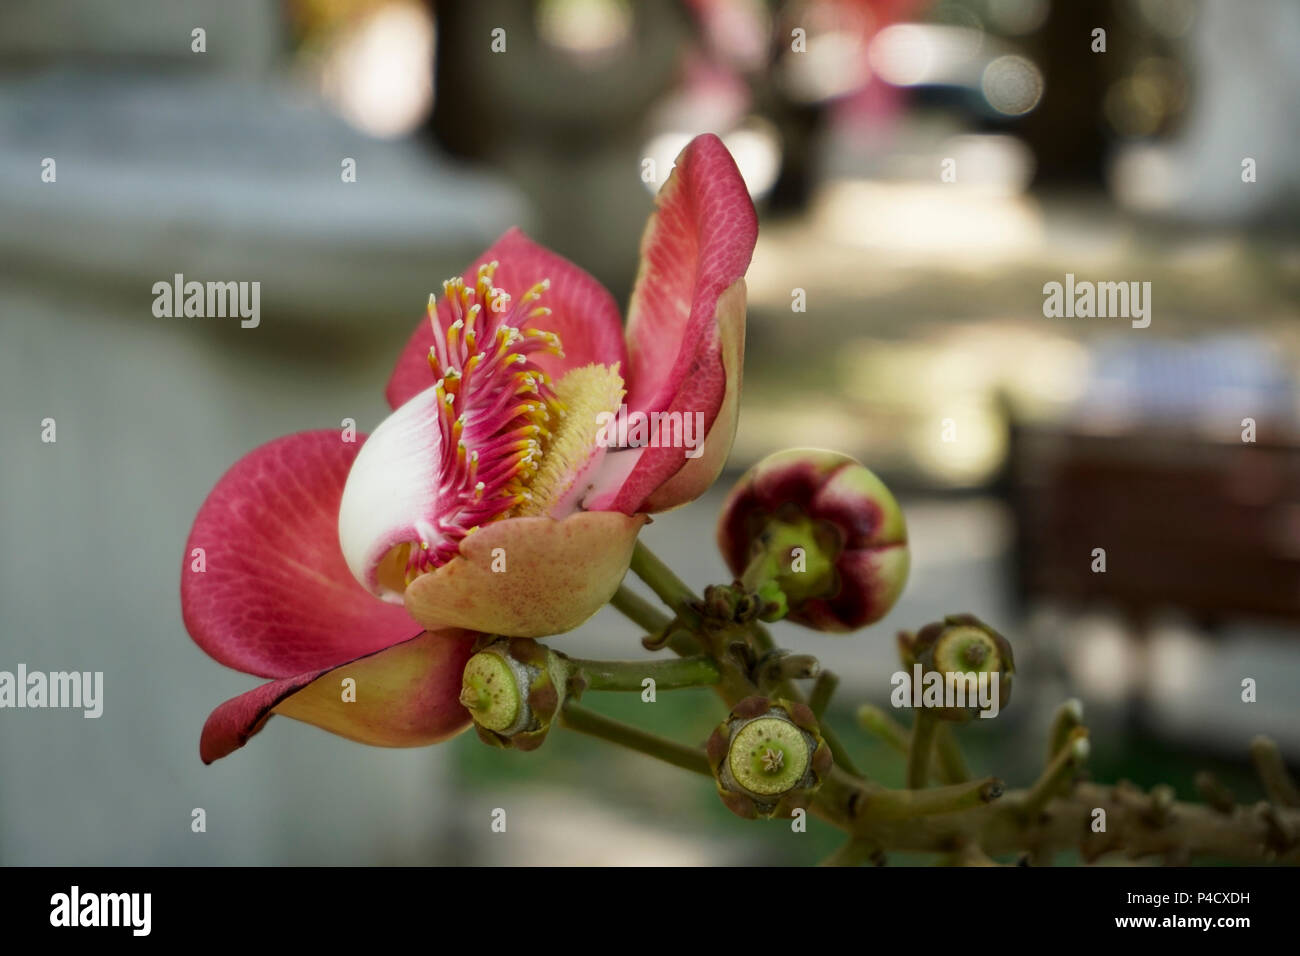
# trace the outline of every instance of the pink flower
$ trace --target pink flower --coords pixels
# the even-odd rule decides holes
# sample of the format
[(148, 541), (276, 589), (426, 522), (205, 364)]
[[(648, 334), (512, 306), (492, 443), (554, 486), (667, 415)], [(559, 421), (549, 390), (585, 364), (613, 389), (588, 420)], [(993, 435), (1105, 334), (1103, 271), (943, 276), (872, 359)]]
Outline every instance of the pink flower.
[[(698, 498), (716, 478), (732, 446), (739, 398), (745, 307), (744, 276), (757, 235), (756, 216), (734, 162), (717, 137), (704, 134), (682, 151), (645, 234), (625, 335), (611, 294), (583, 270), (511, 229), (454, 281), (401, 353), (385, 394), (394, 410), (363, 443), (346, 443), (335, 430), (298, 433), (257, 448), (224, 475), (201, 508), (189, 538), (180, 594), (186, 627), (198, 645), (222, 663), (273, 681), (217, 707), (203, 729), (200, 755), (208, 763), (240, 747), (277, 712), (372, 745), (413, 746), (438, 742), (468, 727), (469, 715), (459, 703), (461, 672), (478, 632), (535, 638), (572, 629), (605, 604), (620, 584), (645, 516)], [(703, 442), (690, 458), (682, 446), (607, 447), (601, 423), (622, 404), (626, 413), (702, 422)], [(202, 572), (193, 554), (204, 549)]]

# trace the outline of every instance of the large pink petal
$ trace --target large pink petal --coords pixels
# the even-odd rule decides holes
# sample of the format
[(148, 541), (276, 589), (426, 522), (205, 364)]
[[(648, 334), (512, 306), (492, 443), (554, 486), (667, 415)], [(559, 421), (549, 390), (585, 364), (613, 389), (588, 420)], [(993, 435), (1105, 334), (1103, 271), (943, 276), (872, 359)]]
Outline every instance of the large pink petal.
[[(738, 388), (739, 363), (730, 369), (727, 352), (743, 349), (744, 297), (743, 281), (757, 237), (757, 216), (735, 162), (716, 135), (706, 134), (693, 139), (682, 152), (669, 179), (660, 192), (641, 247), (641, 264), (631, 303), (627, 330), (629, 362), (627, 405), (630, 411), (700, 413), (710, 434), (730, 392)], [(621, 491), (605, 506), (626, 512), (642, 509), (649, 495), (687, 463), (680, 449), (648, 448), (641, 453)], [(728, 451), (734, 420), (721, 429)], [(667, 497), (667, 507), (683, 503), (680, 491)], [(687, 483), (695, 494), (703, 468), (696, 467), (696, 478)], [(714, 449), (710, 460), (727, 457)], [(737, 289), (724, 299), (724, 291)]]
[[(718, 349), (715, 318), (719, 296), (746, 273), (757, 237), (757, 217), (743, 180), (730, 154), (717, 136), (703, 133), (684, 147), (668, 180), (656, 198), (657, 208), (649, 222), (641, 244), (641, 263), (628, 315), (629, 392), (627, 404), (630, 410), (666, 409), (697, 361), (696, 352)], [(721, 400), (720, 381), (713, 386), (718, 404)]]
[[(340, 431), (326, 430), (294, 434), (265, 444), (240, 460), (224, 475), (202, 505), (189, 536), (182, 570), (181, 599), (185, 627), (197, 644), (218, 661), (248, 673), (266, 677), (289, 677), (332, 666), (410, 638), (421, 630), (402, 607), (384, 603), (366, 592), (354, 579), (344, 561), (338, 539), (338, 513), (343, 487), (361, 442), (345, 442)], [(194, 549), (202, 548), (202, 571)]]
[[(472, 287), (480, 265), (494, 260), (499, 263), (493, 282), (517, 299), (536, 283), (548, 278), (552, 284), (539, 303), (551, 309), (552, 315), (532, 320), (529, 326), (557, 333), (562, 341), (564, 357), (536, 352), (531, 359), (556, 381), (568, 369), (594, 363), (626, 367), (627, 357), (618, 305), (610, 294), (595, 278), (571, 262), (532, 241), (519, 228), (511, 228), (464, 272), (465, 282)], [(403, 350), (387, 386), (386, 398), (394, 409), (435, 383), (427, 358), (434, 339), (428, 318), (423, 318)], [(438, 318), (445, 330), (453, 321), (438, 286)]]
[[(743, 364), (744, 308), (744, 280), (739, 280), (719, 301), (720, 313), (725, 307), (729, 297), (734, 296), (740, 299), (739, 321), (723, 333), (723, 364), (727, 385), (723, 402), (706, 436), (701, 455), (689, 460), (662, 484), (650, 468), (639, 471), (639, 477), (649, 486), (638, 510), (651, 514), (669, 510), (699, 498), (719, 477), (730, 455), (737, 429)], [(642, 494), (641, 490), (633, 488), (626, 490), (629, 495)]]
[[(745, 323), (745, 283), (741, 278), (724, 292), (717, 302), (717, 331), (720, 347), (717, 353), (700, 352), (701, 366), (688, 377), (667, 411), (669, 415), (680, 413), (683, 421), (698, 420), (693, 440), (704, 440), (695, 457), (688, 457), (683, 449), (670, 447), (651, 447), (618, 454), (638, 456), (625, 478), (609, 482), (607, 474), (597, 473), (595, 492), (588, 498), (588, 507), (631, 512), (656, 513), (676, 508), (699, 497), (716, 481), (730, 454), (738, 422), (743, 363)], [(720, 375), (724, 383), (723, 398), (710, 424), (707, 414), (695, 412), (700, 404), (710, 405), (712, 394), (701, 397), (701, 391), (709, 390)]]
[[(452, 630), (425, 633), (380, 651), (328, 669), (317, 670), (265, 684), (220, 705), (207, 719), (200, 739), (200, 757), (208, 764), (243, 746), (275, 714), (292, 717), (355, 741), (377, 746), (400, 747), (423, 746), (439, 742), (465, 729), (471, 719), (459, 702), (462, 673), (478, 635), (470, 632)], [(354, 681), (348, 691), (354, 699), (345, 699), (344, 679)]]

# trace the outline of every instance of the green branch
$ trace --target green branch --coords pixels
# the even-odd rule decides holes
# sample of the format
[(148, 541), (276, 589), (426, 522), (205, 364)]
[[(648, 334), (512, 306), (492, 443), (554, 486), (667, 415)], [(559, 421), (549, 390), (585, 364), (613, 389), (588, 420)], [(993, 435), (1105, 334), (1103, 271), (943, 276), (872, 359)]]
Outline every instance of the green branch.
[(712, 772), (705, 754), (701, 748), (688, 746), (607, 717), (568, 700), (561, 709), (560, 723), (569, 729), (631, 749), (678, 767), (711, 777)]
[(632, 591), (625, 585), (621, 585), (610, 600), (609, 604), (650, 633), (661, 632), (670, 626), (672, 620), (639, 595)]
[(578, 659), (570, 659), (578, 677), (588, 689), (598, 691), (642, 691), (645, 678), (653, 679), (657, 690), (716, 685), (721, 678), (720, 668), (711, 658), (704, 656), (631, 661), (605, 661)]
[(928, 781), (933, 742), (937, 729), (938, 719), (926, 711), (922, 709), (916, 712), (911, 738), (907, 764), (906, 778), (907, 788), (915, 790), (924, 788)]
[(630, 568), (655, 594), (683, 620), (694, 621), (698, 616), (693, 606), (698, 600), (689, 587), (676, 576), (674, 572), (638, 539), (631, 559)]
[(1046, 804), (1066, 787), (1076, 770), (1089, 755), (1089, 746), (1086, 728), (1079, 727), (1071, 732), (1070, 736), (1052, 759), (1040, 777), (1020, 803), (1020, 810), (1029, 818), (1041, 813)]
[(886, 790), (882, 789), (873, 792), (866, 797), (862, 812), (878, 820), (895, 820), (955, 812), (981, 806), (1000, 798), (1005, 791), (1001, 780), (991, 777), (981, 780), (928, 789)]

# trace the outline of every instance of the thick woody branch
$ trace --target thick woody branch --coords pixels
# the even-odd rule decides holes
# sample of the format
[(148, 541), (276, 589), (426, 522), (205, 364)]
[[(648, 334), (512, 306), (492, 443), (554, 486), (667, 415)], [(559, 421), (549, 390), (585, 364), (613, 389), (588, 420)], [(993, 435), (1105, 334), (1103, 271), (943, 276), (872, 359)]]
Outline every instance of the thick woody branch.
[[(1128, 783), (1109, 786), (1076, 782), (1077, 771), (1087, 755), (1087, 734), (1078, 702), (1069, 701), (1058, 711), (1050, 732), (1047, 769), (1031, 788), (1001, 793), (1001, 783), (992, 779), (925, 790), (890, 791), (847, 770), (848, 757), (828, 726), (821, 729), (837, 760), (810, 804), (811, 812), (848, 833), (849, 842), (826, 863), (845, 866), (883, 858), (882, 852), (935, 852), (960, 865), (986, 865), (993, 857), (1010, 855), (1046, 864), (1056, 852), (1076, 850), (1089, 862), (1107, 854), (1122, 853), (1133, 859), (1153, 857), (1181, 863), (1200, 856), (1235, 862), (1300, 864), (1300, 795), (1271, 741), (1261, 737), (1252, 744), (1252, 758), (1271, 801), (1249, 807), (1238, 805), (1218, 782), (1203, 776), (1197, 787), (1211, 799), (1209, 805), (1176, 802), (1172, 788), (1162, 784), (1145, 793)], [(863, 707), (858, 714), (861, 725), (898, 750), (909, 749), (913, 755), (911, 776), (923, 778), (929, 769), (933, 739), (919, 741), (878, 708)], [(640, 549), (632, 567), (678, 615), (678, 621), (695, 629), (693, 592)], [(759, 690), (749, 672), (733, 660), (714, 655), (723, 672), (715, 690), (729, 706)], [(770, 655), (775, 645), (766, 629), (755, 621), (747, 629), (755, 651)], [(945, 779), (966, 775), (954, 752), (933, 761)], [(621, 596), (645, 627), (666, 627), (664, 616), (653, 617)], [(698, 770), (698, 758), (684, 748), (669, 761)], [(791, 680), (782, 680), (775, 691), (798, 700), (806, 699)], [(813, 700), (824, 707), (830, 689), (824, 681)], [(586, 714), (565, 714), (570, 726)], [(692, 649), (678, 645), (671, 648), (684, 657)]]
[[(1001, 800), (958, 812), (893, 820), (870, 813), (871, 790), (843, 774), (833, 773), (812, 805), (815, 813), (868, 843), (892, 851), (955, 853), (974, 843), (991, 855), (1028, 852), (1039, 858), (1064, 850), (1079, 850), (1089, 862), (1107, 853), (1121, 852), (1133, 859), (1152, 856), (1185, 859), (1205, 857), (1248, 863), (1300, 863), (1300, 810), (1264, 804), (1251, 808), (1239, 807), (1227, 814), (1203, 805), (1167, 800), (1162, 789), (1156, 798), (1123, 788), (1078, 783), (1070, 793), (1052, 797), (1034, 817), (1026, 816), (1021, 809), (1033, 791), (1009, 791)], [(1098, 809), (1105, 811), (1105, 832), (1093, 832)]]

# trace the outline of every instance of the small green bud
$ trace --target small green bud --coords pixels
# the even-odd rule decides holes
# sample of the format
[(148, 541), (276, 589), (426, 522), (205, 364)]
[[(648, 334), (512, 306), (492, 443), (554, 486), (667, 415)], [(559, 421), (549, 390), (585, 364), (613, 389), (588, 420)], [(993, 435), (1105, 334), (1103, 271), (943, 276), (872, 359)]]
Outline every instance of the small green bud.
[(467, 662), (463, 675), (460, 702), (469, 710), (476, 724), (495, 732), (508, 732), (519, 723), (521, 704), (518, 681), (514, 670), (504, 654), (486, 650), (476, 654)]
[(563, 701), (569, 671), (563, 658), (532, 639), (516, 638), (510, 639), (485, 636), (463, 670), (460, 703), (470, 712), (480, 739), (491, 745), (529, 751), (541, 745)]
[[(919, 663), (924, 673), (974, 675), (977, 679), (988, 679), (996, 675), (999, 711), (1009, 703), (1015, 667), (1011, 645), (1001, 634), (972, 615), (960, 614), (946, 616), (943, 621), (926, 625), (913, 637), (900, 635), (900, 648), (905, 659), (910, 656), (915, 663)], [(965, 707), (932, 708), (929, 712), (942, 719), (952, 721), (966, 721), (979, 711), (978, 705), (973, 703)]]
[(821, 736), (813, 713), (806, 705), (780, 700), (774, 702), (760, 696), (743, 699), (709, 739), (706, 749), (722, 801), (736, 814), (749, 819), (787, 816), (797, 807), (804, 806), (829, 770), (832, 762), (830, 751)]
[(709, 619), (720, 622), (731, 622), (735, 619), (739, 594), (738, 590), (729, 585), (708, 585), (704, 593), (704, 610)]

